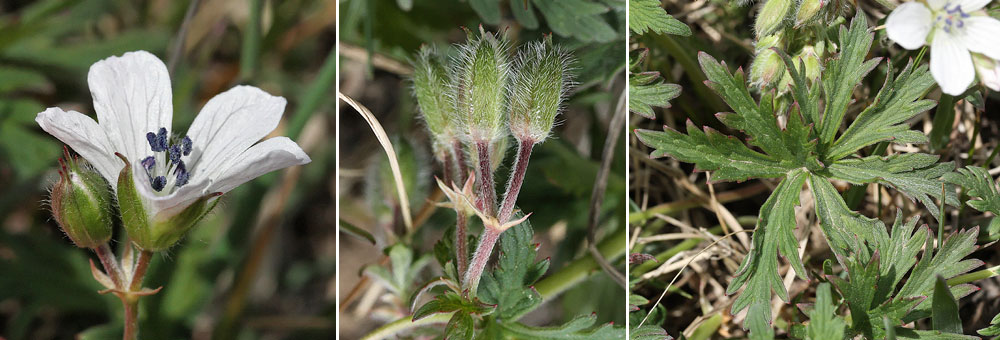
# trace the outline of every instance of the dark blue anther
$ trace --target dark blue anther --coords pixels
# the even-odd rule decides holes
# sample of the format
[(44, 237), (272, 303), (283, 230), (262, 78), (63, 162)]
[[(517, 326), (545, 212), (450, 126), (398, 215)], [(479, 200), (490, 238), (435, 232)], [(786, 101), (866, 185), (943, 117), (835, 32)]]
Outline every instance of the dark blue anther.
[(155, 165), (155, 159), (153, 156), (149, 156), (144, 159), (143, 159), (141, 163), (143, 167), (147, 170), (151, 170)]
[(172, 163), (176, 163), (180, 161), (181, 155), (181, 148), (179, 145), (175, 144), (169, 147), (169, 152), (168, 152), (170, 160)]
[(165, 187), (166, 183), (166, 178), (163, 176), (158, 176), (154, 178), (151, 181), (152, 188), (156, 191), (160, 191)]
[(158, 131), (156, 138), (157, 149), (152, 150), (158, 152), (166, 151), (168, 147), (168, 137), (166, 128), (161, 127)]
[(952, 25), (952, 21), (951, 18), (947, 18), (949, 19), (945, 19), (945, 21), (948, 25)]
[(191, 153), (192, 149), (192, 141), (190, 137), (189, 136), (185, 136), (181, 141), (182, 149), (184, 157), (185, 156), (187, 156)]
[(183, 172), (187, 172), (185, 163), (183, 161), (179, 161), (174, 165), (176, 166), (174, 172), (174, 173)]
[(146, 138), (151, 148), (154, 152), (156, 148), (157, 150), (156, 138), (156, 134), (152, 132), (148, 132), (146, 135)]
[(179, 171), (174, 171), (178, 174), (176, 176), (175, 187), (180, 187), (188, 183), (189, 179), (189, 174), (187, 171), (181, 170)]

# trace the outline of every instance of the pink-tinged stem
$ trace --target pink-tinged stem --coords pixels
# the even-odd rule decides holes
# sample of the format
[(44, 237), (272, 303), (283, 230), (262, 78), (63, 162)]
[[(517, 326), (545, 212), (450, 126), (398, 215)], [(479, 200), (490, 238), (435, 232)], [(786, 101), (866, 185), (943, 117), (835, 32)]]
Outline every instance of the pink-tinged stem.
[(479, 187), (478, 200), (480, 200), (482, 205), (480, 208), (489, 216), (495, 216), (496, 210), (496, 197), (491, 162), (491, 150), (487, 141), (478, 141), (476, 144), (479, 163), (478, 176)]
[[(138, 324), (138, 304), (140, 295), (134, 294), (126, 294), (122, 298), (125, 314), (125, 319), (123, 340), (137, 340), (139, 331)], [(129, 293), (137, 292), (141, 290), (142, 282), (147, 270), (152, 257), (152, 252), (144, 250), (142, 250), (139, 255), (135, 270), (128, 288)]]
[(456, 249), (457, 269), (459, 274), (467, 272), (469, 257), (468, 259), (467, 230), (467, 225), (468, 219), (464, 210), (457, 209), (456, 239), (455, 245)]
[(511, 217), (527, 168), (532, 150), (535, 143), (529, 139), (522, 140), (518, 139), (518, 151), (515, 162), (515, 166), (512, 171), (501, 206), (498, 216), (499, 223), (506, 223)]
[(495, 229), (491, 227), (485, 227), (469, 268), (465, 275), (464, 281), (469, 292), (469, 297), (475, 297), (481, 276), (487, 264), (493, 249), (500, 235), (504, 231)]
[(456, 183), (464, 183), (465, 177), (469, 170), (468, 170), (463, 146), (460, 140), (456, 139), (452, 143), (452, 152), (455, 159), (455, 167), (458, 173), (455, 177)]
[(123, 289), (121, 270), (115, 257), (108, 244), (105, 241), (105, 243), (93, 249), (97, 255), (106, 273), (112, 280), (116, 288)]

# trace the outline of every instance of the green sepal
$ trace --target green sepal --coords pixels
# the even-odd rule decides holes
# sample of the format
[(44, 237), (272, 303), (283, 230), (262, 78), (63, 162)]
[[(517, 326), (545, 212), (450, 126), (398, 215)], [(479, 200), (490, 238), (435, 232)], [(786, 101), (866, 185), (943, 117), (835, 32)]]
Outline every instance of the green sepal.
[(60, 227), (64, 232), (78, 247), (87, 248), (95, 248), (107, 242), (112, 237), (111, 198), (111, 191), (107, 183), (99, 173), (85, 166), (79, 166), (76, 160), (69, 155), (67, 150), (65, 159), (60, 161), (62, 168), (60, 172), (60, 179), (52, 190), (51, 201), (52, 212)]

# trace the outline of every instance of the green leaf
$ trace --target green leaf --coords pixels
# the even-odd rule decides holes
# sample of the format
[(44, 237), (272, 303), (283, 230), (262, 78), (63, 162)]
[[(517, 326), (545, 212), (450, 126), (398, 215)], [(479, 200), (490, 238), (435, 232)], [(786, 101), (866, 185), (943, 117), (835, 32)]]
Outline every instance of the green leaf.
[(897, 339), (908, 339), (931, 340), (978, 340), (978, 337), (959, 334), (940, 332), (942, 331), (914, 330), (906, 328), (897, 327), (895, 330)]
[(931, 318), (933, 329), (945, 332), (963, 334), (962, 323), (959, 313), (958, 307), (958, 303), (952, 295), (948, 285), (943, 277), (937, 276), (935, 283), (932, 301)]
[(845, 339), (846, 323), (836, 313), (837, 306), (834, 302), (832, 297), (831, 288), (829, 283), (821, 283), (817, 288), (817, 298), (813, 310), (809, 312), (809, 324), (806, 326), (807, 340), (841, 340)]
[(843, 49), (839, 52), (839, 57), (829, 62), (823, 76), (824, 100), (826, 104), (823, 116), (819, 127), (820, 143), (826, 145), (834, 141), (834, 138), (842, 123), (855, 88), (868, 73), (880, 62), (880, 58), (865, 61), (864, 59), (871, 47), (874, 37), (869, 31), (866, 18), (863, 13), (859, 12), (851, 22), (850, 30), (841, 26), (839, 37), (839, 46)]
[(501, 18), (499, 0), (469, 0), (469, 4), (484, 22), (490, 25), (496, 25), (500, 24)]
[(589, 0), (562, 0), (558, 1), (544, 0), (532, 0), (533, 4), (537, 7), (553, 32), (564, 37), (574, 37), (585, 42), (607, 42), (618, 39), (620, 35), (603, 19), (602, 15), (608, 12), (609, 8), (603, 4)]
[(873, 220), (849, 209), (838, 191), (824, 176), (811, 175), (809, 179), (810, 188), (815, 201), (815, 210), (822, 230), (832, 251), (840, 258), (847, 258), (851, 253), (851, 249), (858, 249), (862, 247), (861, 240), (871, 240), (873, 229), (863, 226), (867, 223), (874, 223)]
[[(934, 200), (941, 195), (944, 182), (940, 179), (943, 175), (954, 170), (954, 162), (936, 163), (940, 156), (918, 153), (900, 154), (885, 157), (873, 156), (862, 158), (852, 158), (839, 160), (828, 168), (833, 178), (842, 180), (855, 184), (879, 183), (893, 187), (902, 192), (908, 197), (920, 201), (935, 218), (939, 218), (939, 210)], [(953, 189), (947, 189), (945, 203), (954, 206), (960, 205)]]
[[(786, 302), (789, 296), (777, 271), (778, 265), (777, 257), (779, 253), (787, 258), (800, 278), (806, 279), (805, 272), (798, 254), (798, 243), (794, 236), (795, 220), (795, 207), (799, 202), (799, 194), (808, 175), (804, 170), (798, 169), (788, 173), (787, 177), (780, 182), (775, 190), (761, 208), (761, 214), (752, 238), (752, 245), (750, 251), (744, 259), (737, 275), (729, 285), (727, 293), (732, 294), (745, 284), (746, 288), (733, 303), (731, 313), (735, 314), (752, 304), (761, 304), (767, 309), (765, 322), (770, 323), (770, 309), (769, 304), (772, 290)], [(752, 309), (750, 314), (755, 314)]]
[(927, 137), (920, 131), (912, 130), (905, 122), (911, 118), (933, 107), (935, 103), (931, 100), (918, 100), (936, 83), (925, 65), (914, 67), (911, 61), (894, 80), (890, 62), (885, 83), (872, 104), (859, 114), (847, 129), (837, 140), (829, 150), (827, 157), (831, 160), (837, 160), (854, 153), (861, 148), (883, 141), (891, 141), (898, 144), (913, 143), (927, 143)]
[(991, 212), (996, 216), (1000, 216), (1000, 195), (994, 180), (987, 170), (981, 167), (973, 166), (966, 166), (968, 167), (958, 169), (956, 172), (948, 173), (942, 176), (943, 181), (962, 187), (966, 195), (979, 199), (966, 201), (967, 205), (981, 212)]
[(432, 257), (429, 253), (414, 259), (412, 249), (401, 243), (389, 247), (385, 251), (390, 259), (390, 263), (392, 267), (391, 271), (385, 267), (377, 265), (371, 265), (364, 267), (362, 271), (366, 275), (383, 284), (389, 291), (398, 296), (404, 301), (408, 301), (415, 285), (415, 280), (424, 267), (431, 261)]
[(981, 329), (977, 331), (980, 335), (987, 336), (1000, 336), (1000, 312), (991, 320), (989, 327)]
[(500, 244), (500, 253), (496, 268), (482, 277), (479, 288), (479, 296), (484, 302), (497, 305), (499, 318), (503, 320), (516, 320), (542, 302), (542, 298), (532, 285), (548, 270), (549, 260), (535, 261), (538, 244), (532, 242), (533, 232), (529, 222), (525, 222), (507, 230), (501, 235)]
[(445, 339), (472, 339), (474, 335), (474, 323), (470, 314), (462, 312), (456, 312), (448, 322), (445, 329)]
[(503, 329), (503, 333), (510, 339), (535, 340), (563, 339), (568, 340), (604, 340), (625, 339), (625, 331), (624, 327), (613, 327), (610, 323), (592, 328), (597, 319), (596, 314), (589, 314), (591, 315), (579, 316), (560, 326), (550, 327), (533, 327), (514, 322), (500, 324)]
[(642, 72), (640, 66), (648, 55), (648, 49), (640, 52), (636, 58), (630, 59), (629, 88), (629, 110), (646, 118), (655, 119), (653, 107), (659, 107), (668, 108), (671, 106), (669, 101), (679, 96), (681, 89), (680, 85), (664, 83), (661, 79), (659, 72), (652, 71)]
[(449, 291), (424, 304), (413, 313), (412, 320), (416, 321), (434, 314), (455, 312), (468, 315), (472, 314), (482, 316), (492, 314), (495, 310), (495, 306), (484, 304), (478, 301), (470, 301), (454, 292)]
[(662, 8), (659, 0), (629, 0), (628, 6), (629, 10), (629, 28), (634, 32), (640, 35), (650, 31), (660, 34), (669, 34), (685, 36), (690, 36), (692, 32), (688, 26), (671, 16)]
[(4, 93), (14, 91), (37, 91), (46, 88), (50, 84), (43, 74), (34, 71), (30, 69), (4, 66), (0, 66), (0, 93)]
[(524, 27), (532, 30), (538, 28), (539, 24), (538, 20), (528, 0), (509, 0), (511, 11), (517, 21)]
[(647, 324), (643, 326), (631, 329), (629, 332), (629, 340), (672, 340), (673, 338), (662, 328), (660, 326)]
[(845, 299), (849, 307), (852, 319), (852, 329), (856, 332), (860, 332), (870, 339), (882, 338), (884, 332), (871, 321), (872, 317), (869, 312), (874, 300), (876, 291), (872, 289), (877, 282), (880, 264), (877, 252), (869, 259), (863, 256), (853, 256), (847, 259), (845, 265), (845, 270), (847, 274), (847, 279), (836, 276), (827, 276)]
[[(981, 266), (983, 262), (977, 259), (964, 259), (977, 249), (976, 240), (978, 233), (978, 226), (974, 228), (958, 231), (946, 237), (933, 256), (926, 250), (897, 295), (901, 297), (929, 296), (933, 293), (934, 285), (937, 276), (941, 276), (947, 280)], [(957, 285), (951, 288), (955, 297), (960, 298), (974, 291), (975, 287), (968, 285)], [(913, 313), (907, 319), (912, 319), (924, 316), (931, 308), (929, 303), (923, 303), (916, 307)], [(933, 249), (930, 245), (930, 237), (924, 249)]]

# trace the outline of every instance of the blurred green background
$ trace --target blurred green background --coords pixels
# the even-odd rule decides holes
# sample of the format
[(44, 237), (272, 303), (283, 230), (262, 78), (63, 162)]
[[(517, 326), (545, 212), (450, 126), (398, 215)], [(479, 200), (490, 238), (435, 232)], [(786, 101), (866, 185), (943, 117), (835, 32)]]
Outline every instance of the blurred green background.
[[(144, 286), (165, 289), (141, 302), (141, 339), (247, 339), (324, 338), (334, 335), (336, 269), (334, 215), (334, 102), (336, 1), (313, 0), (264, 1), (260, 0), (181, 1), (57, 0), (29, 1), (4, 0), (0, 5), (0, 339), (71, 339), (81, 332), (81, 339), (108, 339), (121, 337), (121, 303), (113, 296), (98, 294), (99, 285), (91, 278), (87, 261), (94, 255), (76, 247), (59, 231), (46, 208), (47, 190), (56, 180), (55, 166), (63, 145), (39, 129), (34, 120), (35, 114), (52, 105), (94, 115), (86, 80), (89, 66), (100, 59), (134, 50), (148, 50), (171, 65), (175, 129), (185, 130), (207, 99), (237, 84), (249, 84), (289, 99), (284, 118), (274, 135), (286, 135), (299, 142), (313, 160), (312, 164), (270, 174), (227, 193), (218, 208), (177, 246), (155, 256)], [(191, 4), (198, 9), (185, 16)]]
[[(430, 154), (430, 143), (411, 90), (409, 60), (423, 44), (433, 45), (446, 54), (455, 52), (451, 44), (466, 42), (464, 27), (476, 32), (479, 25), (492, 33), (505, 29), (513, 47), (553, 34), (554, 42), (570, 50), (576, 59), (575, 81), (579, 83), (567, 101), (566, 109), (558, 118), (553, 137), (534, 148), (517, 205), (531, 216), (535, 242), (540, 243), (539, 258), (551, 257), (552, 265), (546, 276), (559, 272), (571, 261), (586, 256), (587, 217), (590, 199), (611, 119), (624, 96), (626, 52), (625, 1), (621, 0), (501, 0), (436, 1), (352, 0), (341, 2), (340, 31), (340, 91), (369, 108), (389, 134), (399, 157), (413, 215), (418, 216), (442, 197), (432, 177), (442, 173)], [(354, 339), (393, 319), (406, 316), (408, 306), (363, 275), (362, 266), (385, 264), (384, 250), (404, 230), (386, 157), (370, 128), (352, 107), (340, 104), (340, 223), (372, 235), (371, 241), (350, 232), (341, 235), (341, 338)], [(625, 324), (625, 291), (598, 268), (593, 268), (585, 281), (520, 320), (532, 325), (559, 325), (576, 316), (597, 313), (599, 323)], [(616, 143), (606, 194), (598, 216), (597, 241), (625, 230), (625, 130)], [(432, 253), (433, 246), (456, 221), (453, 210), (436, 208), (418, 228), (411, 244), (417, 256)], [(513, 162), (515, 142), (510, 141), (504, 162), (496, 172), (497, 191), (503, 190)], [(435, 262), (421, 271), (414, 284), (421, 284), (442, 272)], [(611, 264), (623, 272), (623, 256)]]

